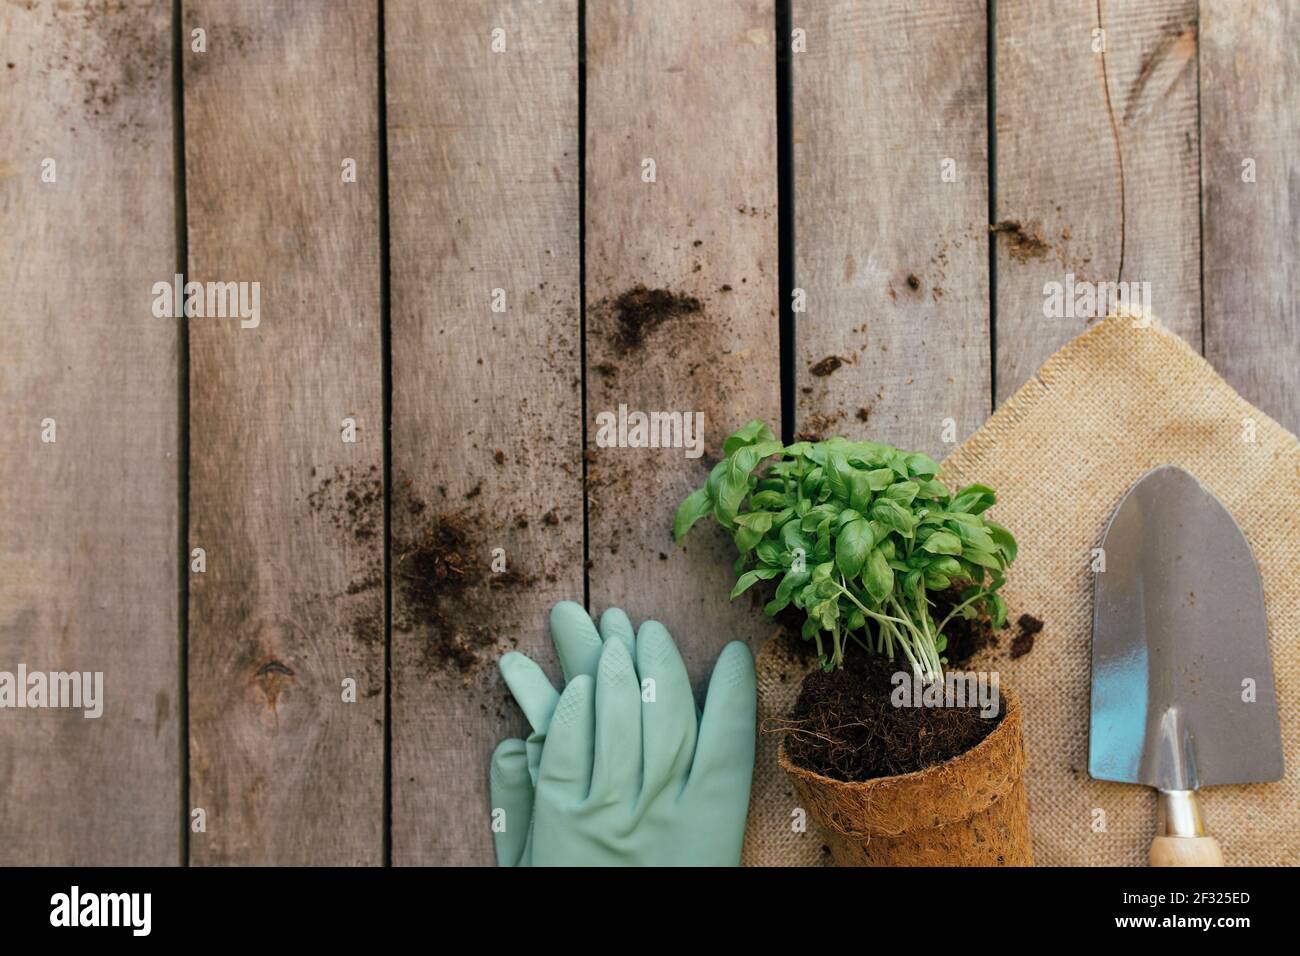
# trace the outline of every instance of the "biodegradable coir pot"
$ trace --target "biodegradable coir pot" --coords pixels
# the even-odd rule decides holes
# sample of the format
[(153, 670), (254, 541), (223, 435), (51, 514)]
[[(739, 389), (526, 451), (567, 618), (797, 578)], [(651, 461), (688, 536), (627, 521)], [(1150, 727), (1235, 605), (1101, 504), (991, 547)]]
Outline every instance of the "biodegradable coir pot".
[(1028, 808), (1023, 779), (1025, 760), (1019, 703), (1013, 695), (1003, 692), (1006, 710), (998, 726), (975, 747), (942, 763), (917, 772), (857, 782), (842, 782), (796, 766), (790, 761), (783, 741), (779, 754), (779, 765), (791, 778), (806, 810), (823, 830), (835, 863), (842, 866), (1029, 866), (1033, 864), (1028, 825)]

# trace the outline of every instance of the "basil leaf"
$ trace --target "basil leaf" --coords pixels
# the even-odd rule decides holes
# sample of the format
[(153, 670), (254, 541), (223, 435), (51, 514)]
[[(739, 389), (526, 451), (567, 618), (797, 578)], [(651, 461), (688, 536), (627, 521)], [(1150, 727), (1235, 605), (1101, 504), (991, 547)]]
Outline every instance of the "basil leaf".
[(936, 479), (929, 479), (919, 483), (918, 497), (925, 499), (947, 499), (950, 494), (948, 489), (944, 483)]
[(927, 570), (924, 576), (925, 586), (932, 590), (943, 590), (949, 587), (951, 582), (947, 576)]
[(782, 541), (788, 551), (801, 550), (806, 553), (811, 551), (814, 543), (812, 538), (803, 533), (799, 522), (790, 521), (783, 525), (780, 532)]
[(859, 519), (851, 521), (844, 525), (836, 542), (836, 564), (843, 575), (849, 579), (856, 577), (867, 560), (874, 542), (870, 528), (866, 521)]
[(893, 571), (890, 567), (887, 559), (879, 548), (874, 548), (867, 560), (863, 575), (863, 581), (869, 594), (878, 603), (884, 601), (893, 589)]
[(964, 574), (962, 563), (957, 558), (949, 556), (936, 556), (928, 563), (928, 568), (935, 573), (958, 579), (962, 578)]
[(932, 478), (939, 473), (939, 466), (928, 456), (921, 453), (913, 453), (906, 457), (907, 468), (910, 475), (926, 478)]
[(714, 514), (719, 523), (728, 528), (732, 526), (742, 502), (750, 490), (749, 479), (752, 472), (764, 459), (780, 450), (780, 442), (766, 441), (740, 448), (725, 460), (725, 467), (719, 480), (714, 505)]
[(741, 526), (765, 534), (773, 525), (774, 513), (769, 511), (754, 511), (737, 516), (736, 523)]
[(781, 564), (782, 550), (780, 546), (775, 540), (767, 539), (758, 544), (756, 550), (756, 555), (760, 561), (767, 565), (776, 566)]
[(872, 491), (882, 491), (895, 481), (895, 477), (894, 473), (891, 469), (886, 467), (868, 471), (864, 473), (869, 486)]
[(884, 496), (888, 499), (896, 502), (905, 508), (911, 505), (921, 487), (915, 482), (906, 481), (892, 484), (885, 489)]
[(1003, 553), (1008, 564), (1014, 561), (1018, 551), (1018, 546), (1016, 541), (1009, 531), (1001, 525), (992, 521), (986, 521), (986, 526), (994, 542)]
[(754, 549), (762, 539), (764, 533), (738, 525), (733, 533), (733, 540), (738, 551), (745, 554)]
[(977, 565), (997, 571), (1001, 571), (1002, 565), (999, 560), (994, 554), (976, 549), (970, 548), (966, 548), (961, 552), (961, 557), (965, 560)]
[(770, 580), (782, 572), (781, 568), (762, 567), (748, 571), (741, 575), (731, 592), (730, 598), (734, 599), (760, 580)]
[(678, 508), (673, 521), (673, 538), (679, 544), (683, 537), (698, 520), (711, 512), (713, 508), (713, 502), (709, 496), (707, 488), (702, 487), (694, 491), (684, 499)]
[(842, 456), (832, 455), (828, 460), (826, 468), (827, 482), (833, 496), (843, 502), (848, 502), (851, 497), (852, 479), (857, 472)]
[(954, 522), (952, 529), (965, 545), (986, 552), (994, 552), (997, 548), (991, 535), (982, 527), (975, 525)]
[(722, 476), (727, 467), (727, 461), (725, 458), (719, 462), (711, 469), (705, 487), (711, 500), (716, 499), (718, 487)]
[(837, 533), (846, 525), (851, 522), (857, 520), (863, 520), (863, 515), (851, 508), (847, 508), (840, 511), (834, 522), (834, 527)]
[(914, 530), (915, 519), (911, 512), (892, 499), (882, 497), (877, 499), (873, 504), (870, 511), (871, 517), (879, 521), (885, 526), (906, 538), (912, 537)]
[(927, 538), (922, 546), (927, 551), (935, 554), (950, 555), (960, 555), (962, 551), (962, 542), (958, 536), (948, 531), (936, 531)]
[(773, 616), (790, 604), (795, 590), (807, 583), (811, 575), (806, 571), (789, 571), (785, 575), (778, 586), (774, 598), (765, 606), (764, 611), (768, 616)]
[(724, 455), (729, 456), (739, 449), (760, 442), (775, 442), (775, 437), (767, 424), (760, 420), (752, 420), (727, 438), (724, 443)]
[(987, 600), (989, 608), (992, 626), (999, 629), (1005, 626), (1007, 615), (1007, 607), (1004, 598), (999, 594), (988, 594)]
[(922, 581), (922, 571), (918, 570), (913, 570), (904, 575), (902, 589), (905, 595), (915, 599)]
[(751, 508), (760, 509), (769, 509), (778, 510), (790, 504), (790, 497), (785, 491), (769, 490), (754, 491), (750, 497)]
[(996, 501), (995, 493), (991, 488), (980, 484), (971, 484), (960, 490), (950, 505), (951, 511), (979, 514), (991, 507)]

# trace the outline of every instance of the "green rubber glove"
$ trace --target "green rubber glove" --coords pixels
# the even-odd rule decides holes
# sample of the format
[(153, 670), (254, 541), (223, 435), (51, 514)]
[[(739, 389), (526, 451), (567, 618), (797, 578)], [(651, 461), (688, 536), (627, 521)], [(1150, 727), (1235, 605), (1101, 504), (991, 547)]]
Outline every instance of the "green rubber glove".
[[(493, 813), (504, 811), (506, 821), (530, 814), (530, 830), (494, 827), (499, 863), (530, 865), (738, 865), (754, 761), (756, 692), (752, 655), (737, 641), (724, 647), (712, 674), (703, 715), (697, 709), (684, 664), (668, 632), (658, 622), (646, 622), (633, 640), (625, 614), (607, 611), (598, 630), (562, 604), (552, 615), (552, 632), (565, 668), (567, 685), (562, 696), (536, 686), (535, 671), (508, 654), (501, 666), (513, 693), (525, 689), (521, 704), (542, 741), (540, 762), (530, 768), (528, 741), (505, 741), (493, 756), (492, 775)], [(574, 632), (556, 627), (557, 611)]]
[[(531, 865), (531, 810), (542, 750), (559, 695), (544, 672), (530, 657), (516, 651), (502, 656), (498, 669), (533, 730), (526, 740), (514, 738), (502, 741), (493, 754), (490, 771), (490, 788), (493, 813), (493, 832), (497, 861), (500, 866)], [(631, 649), (635, 634), (624, 611), (612, 607), (602, 614), (599, 630), (581, 605), (568, 600), (554, 605), (549, 618), (550, 632), (566, 683), (581, 675), (594, 677), (605, 640), (617, 639)]]

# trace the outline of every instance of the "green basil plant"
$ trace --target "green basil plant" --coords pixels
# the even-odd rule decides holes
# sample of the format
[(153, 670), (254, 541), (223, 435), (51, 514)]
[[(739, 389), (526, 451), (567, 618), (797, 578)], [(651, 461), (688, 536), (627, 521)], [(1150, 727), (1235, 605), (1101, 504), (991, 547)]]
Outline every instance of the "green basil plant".
[[(924, 682), (942, 679), (945, 627), (956, 615), (967, 619), (987, 613), (996, 628), (1005, 625), (1006, 604), (998, 592), (1018, 547), (1010, 531), (983, 515), (996, 499), (992, 488), (973, 483), (953, 493), (938, 477), (940, 468), (930, 457), (871, 442), (854, 442), (843, 438), (783, 445), (764, 422), (753, 420), (725, 440), (724, 459), (713, 468), (705, 485), (687, 496), (676, 513), (672, 532), (678, 543), (698, 520), (709, 515), (731, 533), (739, 553), (733, 599), (760, 581), (776, 581), (775, 595), (764, 610), (771, 617), (792, 605), (805, 613), (802, 638), (816, 642), (819, 660), (827, 672), (842, 667), (849, 643), (893, 659), (900, 653)], [(955, 585), (963, 587), (959, 602), (940, 622), (933, 619), (930, 595)]]

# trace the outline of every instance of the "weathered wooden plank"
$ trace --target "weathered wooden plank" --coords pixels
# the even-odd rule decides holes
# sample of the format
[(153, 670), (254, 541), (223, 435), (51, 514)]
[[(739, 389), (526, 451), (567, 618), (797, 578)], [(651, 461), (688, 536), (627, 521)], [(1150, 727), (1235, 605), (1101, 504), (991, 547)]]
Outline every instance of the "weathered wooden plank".
[[(728, 602), (735, 548), (717, 527), (701, 525), (681, 549), (671, 543), (671, 519), (681, 499), (703, 481), (727, 434), (752, 417), (779, 427), (779, 398), (774, 16), (772, 0), (738, 0), (706, 5), (684, 0), (648, 3), (594, 3), (587, 6), (586, 300), (587, 402), (590, 598), (595, 611), (614, 604), (626, 608), (634, 622), (657, 617), (673, 632), (694, 679), (702, 680), (721, 646), (729, 639), (762, 640), (771, 630), (750, 601)], [(602, 447), (599, 415), (617, 412), (624, 405), (629, 412), (703, 414), (705, 455), (691, 459), (684, 448)]]
[[(260, 325), (229, 318), (190, 318), (191, 398), (191, 547), (206, 549), (207, 570), (190, 576), (191, 803), (206, 812), (206, 831), (191, 836), (191, 860), (198, 864), (373, 864), (382, 861), (384, 656), (383, 589), (383, 431), (379, 221), (377, 5), (197, 1), (185, 3), (183, 30), (205, 29), (207, 52), (184, 52), (184, 76), (190, 279), (260, 283)], [(356, 422), (356, 442), (346, 442), (344, 419)], [(355, 681), (355, 703), (344, 700), (346, 680)], [(355, 183), (344, 178), (347, 160), (356, 161)]]
[(488, 759), (497, 742), (525, 729), (494, 666), (499, 655), (516, 646), (548, 666), (553, 660), (546, 629), (547, 609), (559, 599), (581, 599), (583, 584), (582, 454), (578, 212), (578, 19), (574, 0), (536, 4), (391, 0), (385, 5), (390, 193), (394, 626), (392, 645), (393, 862), (397, 864), (483, 864), (492, 861), (487, 788)]
[(1046, 284), (1079, 283), (1149, 283), (1150, 307), (1160, 320), (1196, 346), (1200, 346), (1199, 210), (1195, 0), (1077, 0), (1047, 4), (1023, 0), (1000, 0), (995, 5), (995, 184), (997, 233), (996, 284), (997, 396), (1000, 401), (1014, 392), (1051, 353), (1093, 321), (1093, 316), (1045, 316)]
[(102, 672), (102, 717), (86, 720), (81, 709), (0, 711), (0, 863), (7, 865), (165, 865), (178, 863), (181, 837), (178, 636), (179, 590), (178, 322), (151, 314), (150, 286), (175, 272), (169, 3), (86, 5), (43, 3), (0, 6), (0, 223), (0, 430), (6, 437), (0, 472), (0, 670)]
[(1201, 152), (1206, 357), (1248, 399), (1293, 432), (1300, 431), (1300, 269), (1295, 253), (1300, 229), (1300, 154), (1300, 4), (1206, 0), (1200, 4)]
[(796, 1), (792, 27), (805, 31), (807, 51), (792, 54), (797, 287), (807, 295), (807, 312), (795, 316), (798, 429), (808, 433), (845, 434), (885, 441), (940, 457), (982, 423), (990, 408), (986, 51), (987, 32), (984, 0), (873, 3)]

